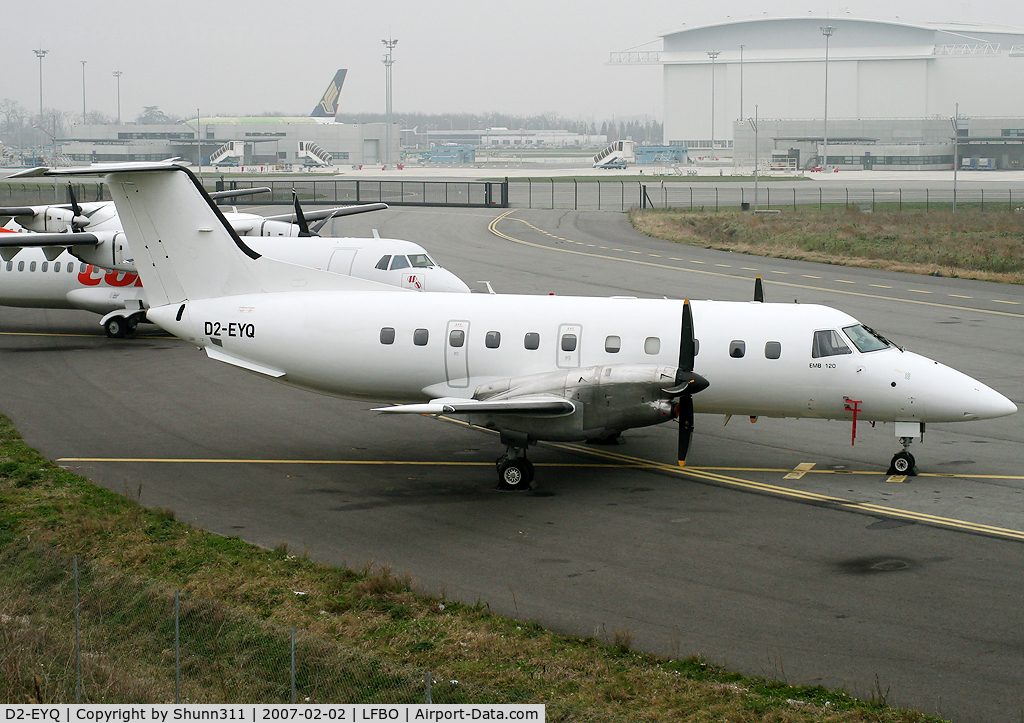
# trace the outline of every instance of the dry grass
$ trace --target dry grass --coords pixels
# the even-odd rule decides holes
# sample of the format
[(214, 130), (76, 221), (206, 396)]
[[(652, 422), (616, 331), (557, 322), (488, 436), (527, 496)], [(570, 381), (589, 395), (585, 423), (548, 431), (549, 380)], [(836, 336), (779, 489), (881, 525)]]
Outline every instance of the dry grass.
[[(321, 566), (288, 553), (286, 544), (269, 551), (175, 522), (170, 511), (148, 510), (53, 465), (23, 444), (7, 419), (0, 416), (0, 569), (8, 584), (0, 590), (0, 702), (68, 701), (67, 554), (90, 559), (85, 613), (91, 632), (88, 701), (168, 700), (173, 658), (168, 651), (168, 607), (175, 588), (182, 591), (188, 627), (196, 641), (187, 666), (186, 697), (193, 701), (270, 699), (282, 692), (269, 669), (281, 667), (281, 631), (295, 627), (304, 643), (303, 660), (312, 657), (327, 677), (349, 676), (345, 685), (331, 681), (329, 700), (397, 702), (418, 694), (411, 685), (425, 669), (433, 672), (435, 702), (543, 702), (551, 721), (733, 721), (737, 723), (917, 723), (936, 719), (820, 688), (791, 687), (780, 681), (744, 677), (695, 659), (664, 660), (632, 651), (632, 633), (620, 629), (608, 640), (569, 638), (528, 623), (491, 614), (483, 604), (469, 605), (415, 594), (408, 580), (383, 567), (352, 571)], [(57, 556), (64, 560), (63, 567), (44, 562)]]
[(684, 244), (756, 255), (925, 274), (932, 274), (1024, 284), (1024, 213), (961, 207), (956, 214), (942, 210), (905, 209), (901, 211), (879, 210), (869, 214), (854, 206), (847, 209), (812, 209), (784, 210), (777, 216), (757, 216), (739, 211), (705, 212), (670, 209), (631, 210), (630, 219), (635, 228), (648, 235)]

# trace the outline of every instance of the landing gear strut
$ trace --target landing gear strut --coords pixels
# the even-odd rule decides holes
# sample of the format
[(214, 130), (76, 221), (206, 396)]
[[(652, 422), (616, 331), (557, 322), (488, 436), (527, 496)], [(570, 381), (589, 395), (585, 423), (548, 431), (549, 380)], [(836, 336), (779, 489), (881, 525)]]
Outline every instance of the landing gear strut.
[(499, 489), (514, 491), (526, 490), (532, 488), (535, 475), (534, 465), (526, 458), (526, 451), (530, 441), (525, 437), (502, 435), (502, 440), (506, 445), (506, 453), (496, 461), (499, 480), (498, 484)]
[(891, 475), (899, 475), (916, 476), (917, 472), (915, 458), (909, 451), (909, 447), (913, 440), (913, 437), (900, 437), (899, 441), (903, 445), (903, 450), (893, 456), (887, 473)]

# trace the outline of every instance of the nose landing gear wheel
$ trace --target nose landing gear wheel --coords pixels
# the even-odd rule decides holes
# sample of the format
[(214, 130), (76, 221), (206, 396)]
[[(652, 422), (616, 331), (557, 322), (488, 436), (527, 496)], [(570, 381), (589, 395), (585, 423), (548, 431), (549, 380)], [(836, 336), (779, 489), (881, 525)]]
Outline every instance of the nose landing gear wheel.
[(917, 472), (914, 456), (906, 451), (895, 454), (892, 458), (888, 472), (891, 475), (902, 475), (915, 476)]
[(516, 491), (529, 489), (534, 479), (534, 466), (525, 458), (522, 457), (503, 461), (498, 465), (499, 489)]

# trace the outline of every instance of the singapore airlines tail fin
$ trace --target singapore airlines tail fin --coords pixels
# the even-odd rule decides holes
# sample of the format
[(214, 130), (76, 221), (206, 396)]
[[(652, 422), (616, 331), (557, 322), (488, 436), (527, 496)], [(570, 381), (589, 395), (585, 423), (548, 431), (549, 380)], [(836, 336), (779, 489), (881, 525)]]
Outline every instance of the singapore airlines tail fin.
[(338, 69), (333, 79), (320, 100), (311, 113), (309, 117), (318, 118), (327, 118), (334, 119), (337, 114), (340, 94), (347, 73), (347, 69)]
[(104, 167), (53, 169), (46, 175), (104, 175), (133, 252), (136, 266), (152, 307), (186, 301), (244, 294), (328, 290), (394, 290), (386, 285), (265, 258), (244, 243), (227, 221), (193, 174), (186, 167), (169, 164), (123, 164)]

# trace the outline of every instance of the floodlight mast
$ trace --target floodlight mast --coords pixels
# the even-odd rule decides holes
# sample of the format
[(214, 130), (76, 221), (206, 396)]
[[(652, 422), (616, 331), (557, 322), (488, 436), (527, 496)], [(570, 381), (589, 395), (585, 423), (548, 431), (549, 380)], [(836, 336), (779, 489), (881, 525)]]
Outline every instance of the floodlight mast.
[(42, 64), (42, 60), (49, 51), (44, 49), (37, 49), (33, 51), (39, 59), (39, 115), (40, 123), (43, 123), (43, 97)]
[(837, 29), (833, 26), (829, 25), (818, 28), (825, 37), (825, 69), (824, 102), (823, 137), (823, 147), (822, 170), (827, 172), (828, 168), (828, 160), (827, 156), (828, 142), (827, 120), (828, 114), (827, 108), (828, 88), (829, 39)]
[(123, 72), (119, 70), (115, 70), (112, 74), (116, 79), (117, 83), (117, 122), (120, 126), (121, 120), (120, 97), (120, 78), (123, 74)]
[(959, 163), (958, 154), (958, 146), (959, 130), (958, 126), (959, 116), (959, 104), (955, 103), (955, 116), (951, 119), (954, 133), (954, 155), (953, 194), (952, 211), (955, 215), (957, 206), (957, 172)]
[(759, 207), (759, 164), (758, 141), (758, 105), (755, 103), (755, 114), (753, 118), (748, 119), (755, 132), (755, 157), (754, 178), (755, 184), (754, 211), (757, 212)]
[(720, 55), (720, 51), (707, 51), (707, 55), (711, 58), (712, 63), (711, 68), (711, 151), (712, 161), (716, 160), (715, 151), (715, 60)]
[(390, 38), (382, 41), (387, 50), (383, 62), (386, 68), (386, 114), (385, 147), (383, 156), (385, 166), (390, 160), (390, 151), (392, 128), (392, 67), (394, 63), (392, 55), (393, 50), (397, 44), (398, 40), (388, 37)]

